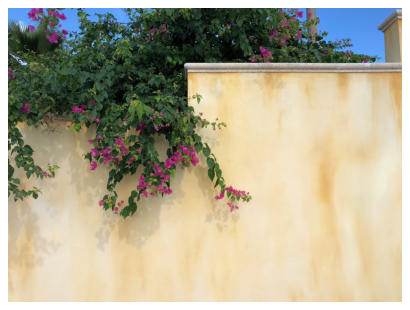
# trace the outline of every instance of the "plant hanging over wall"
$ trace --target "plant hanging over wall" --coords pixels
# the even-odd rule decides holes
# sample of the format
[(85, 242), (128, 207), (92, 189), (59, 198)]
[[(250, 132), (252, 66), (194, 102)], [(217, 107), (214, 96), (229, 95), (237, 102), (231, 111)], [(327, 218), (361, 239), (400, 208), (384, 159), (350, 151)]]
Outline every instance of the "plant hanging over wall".
[[(198, 128), (210, 127), (220, 129), (227, 125), (222, 122), (212, 122), (194, 113), (194, 108), (188, 104), (190, 98), (200, 103), (200, 95), (186, 98), (186, 80), (183, 65), (188, 62), (369, 62), (376, 58), (340, 50), (351, 45), (349, 41), (331, 42), (323, 40), (326, 33), (316, 36), (316, 43), (310, 42), (307, 30), (311, 22), (302, 21), (303, 13), (297, 10), (263, 9), (126, 9), (130, 23), (118, 23), (112, 14), (97, 15), (98, 21), (92, 21), (84, 10), (78, 9), (79, 31), (69, 34), (60, 27), (66, 16), (56, 9), (32, 9), (28, 15), (38, 26), (29, 25), (26, 32), (43, 31), (49, 43), (60, 46), (41, 53), (25, 45), (9, 31), (9, 41), (18, 47), (9, 52), (8, 146), (13, 165), (9, 162), (9, 195), (13, 195), (15, 200), (31, 196), (37, 199), (40, 189), (22, 189), (18, 178), (14, 177), (14, 167), (23, 168), (27, 177), (54, 177), (57, 166), (52, 164), (43, 169), (34, 163), (32, 147), (25, 143), (17, 126), (20, 121), (37, 128), (48, 114), (69, 116), (71, 120), (70, 130), (79, 131), (83, 126), (96, 128), (95, 138), (90, 140), (90, 151), (84, 156), (90, 163), (91, 171), (103, 166), (108, 167), (107, 193), (99, 202), (100, 206), (126, 217), (134, 213), (140, 200), (155, 196), (172, 194), (171, 181), (177, 167), (196, 166), (202, 156), (206, 160), (209, 178), (217, 190), (216, 200), (228, 198), (227, 204), (231, 211), (238, 209), (238, 201), (250, 202), (250, 193), (227, 186), (216, 158), (209, 146), (198, 133)], [(127, 174), (135, 175), (140, 167), (143, 172), (136, 176), (136, 185), (126, 203), (117, 196), (116, 187)], [(161, 161), (154, 144), (154, 138), (161, 135), (168, 141), (167, 160)]]

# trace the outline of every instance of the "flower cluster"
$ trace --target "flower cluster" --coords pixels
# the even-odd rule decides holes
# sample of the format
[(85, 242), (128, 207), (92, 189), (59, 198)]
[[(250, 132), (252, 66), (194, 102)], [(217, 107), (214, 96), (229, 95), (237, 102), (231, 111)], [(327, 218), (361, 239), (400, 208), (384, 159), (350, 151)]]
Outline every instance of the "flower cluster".
[[(301, 40), (303, 32), (301, 28), (303, 25), (299, 19), (303, 17), (303, 12), (295, 9), (289, 9), (287, 13), (281, 9), (280, 14), (282, 18), (276, 26), (271, 28), (269, 32), (269, 39), (273, 44), (277, 44), (279, 48), (280, 47), (287, 48), (287, 42), (291, 39), (297, 40)], [(273, 60), (272, 51), (267, 48), (263, 46), (259, 46), (260, 55), (257, 51), (254, 55), (254, 53), (248, 53), (249, 59), (252, 63), (258, 62), (265, 62), (269, 63)], [(272, 21), (268, 20), (269, 24)]]
[[(154, 40), (154, 39), (156, 35), (161, 33), (163, 34), (167, 32), (168, 32), (167, 27), (165, 25), (161, 25), (159, 29), (155, 27), (151, 29), (149, 36), (150, 40)], [(141, 29), (139, 29), (138, 28), (137, 33), (141, 31)]]
[[(72, 108), (72, 112), (75, 113), (83, 114), (86, 110), (87, 106), (83, 104), (81, 107), (75, 106)], [(100, 123), (100, 119), (96, 117), (93, 121), (96, 123)], [(95, 105), (95, 101), (93, 100), (91, 100), (90, 103), (90, 105)], [(88, 120), (91, 120), (91, 114), (88, 114), (87, 117)]]
[[(60, 20), (64, 21), (67, 19), (64, 13), (60, 13), (58, 10), (52, 9), (47, 9), (47, 16), (42, 8), (32, 8), (28, 14), (29, 19), (36, 22), (43, 23), (46, 25), (46, 37), (49, 42), (53, 44), (58, 44), (60, 39), (65, 41), (68, 31), (64, 29), (60, 31), (56, 29), (63, 27), (61, 26)], [(30, 32), (33, 32), (35, 29), (35, 27), (31, 25), (28, 26)]]
[(241, 200), (245, 202), (249, 202), (251, 199), (249, 192), (246, 192), (242, 190), (239, 190), (235, 189), (231, 186), (229, 186), (224, 189), (219, 195), (215, 196), (215, 200), (220, 200), (224, 198), (225, 196), (225, 190), (227, 193), (227, 195), (230, 200), (227, 204), (230, 209), (232, 213), (235, 209), (239, 209), (238, 205), (235, 204), (236, 202)]

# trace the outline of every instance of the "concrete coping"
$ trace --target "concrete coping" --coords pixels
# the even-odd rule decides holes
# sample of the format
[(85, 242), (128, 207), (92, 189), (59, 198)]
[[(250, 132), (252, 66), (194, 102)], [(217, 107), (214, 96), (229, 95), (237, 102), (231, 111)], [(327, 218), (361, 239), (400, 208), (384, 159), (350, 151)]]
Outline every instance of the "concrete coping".
[(395, 21), (398, 19), (402, 19), (402, 10), (396, 10), (379, 25), (378, 30), (380, 30), (383, 32), (385, 32), (390, 25)]
[(302, 72), (370, 72), (402, 72), (402, 63), (187, 63), (183, 66), (188, 73), (203, 72), (219, 72), (223, 73), (236, 72)]

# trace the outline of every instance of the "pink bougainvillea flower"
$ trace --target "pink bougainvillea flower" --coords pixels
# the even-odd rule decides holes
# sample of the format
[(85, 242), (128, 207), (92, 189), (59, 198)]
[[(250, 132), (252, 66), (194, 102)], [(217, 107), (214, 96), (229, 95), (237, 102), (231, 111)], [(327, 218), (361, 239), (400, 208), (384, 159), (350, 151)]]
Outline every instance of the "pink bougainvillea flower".
[[(95, 101), (93, 100), (91, 100), (90, 103), (91, 105), (95, 105)], [(63, 29), (63, 31), (64, 31), (64, 30)]]
[(220, 195), (215, 196), (216, 201), (217, 200), (221, 200), (220, 199), (224, 198), (224, 192), (223, 190), (220, 194)]
[(54, 27), (56, 24), (54, 22), (50, 22), (49, 25), (49, 26)]
[(119, 209), (120, 208), (116, 207), (114, 209), (114, 213), (117, 214)]
[(155, 125), (154, 124), (154, 129), (157, 131), (159, 131), (159, 128)]
[(82, 113), (83, 111), (84, 110), (76, 106), (74, 106), (72, 110), (73, 113), (79, 113), (77, 112)]
[(99, 124), (100, 120), (99, 118), (95, 118), (94, 120), (97, 124), (98, 122)]
[(367, 59), (363, 59), (363, 63), (368, 63), (368, 60)]
[(300, 31), (302, 30), (298, 31), (296, 39), (299, 40), (302, 38), (302, 31)]
[(100, 200), (99, 202), (99, 206), (103, 206), (103, 200)]
[(97, 136), (98, 141), (99, 140), (102, 140), (103, 138), (103, 137), (99, 135), (100, 136)]
[[(63, 28), (62, 33), (65, 35), (69, 34), (68, 33), (68, 31), (64, 29)], [(59, 27), (61, 26), (60, 24)]]
[(122, 138), (114, 138), (115, 141), (117, 146), (121, 146), (123, 143), (121, 139)]
[(91, 165), (90, 170), (95, 170), (98, 166), (97, 162), (93, 161), (92, 163), (91, 161)]
[(97, 157), (99, 153), (97, 149), (93, 148), (92, 150), (91, 148), (91, 156), (93, 157)]
[(20, 108), (21, 111), (25, 113), (29, 113), (30, 111), (30, 106), (29, 104), (25, 104), (24, 106)]
[(88, 140), (89, 144), (93, 144), (95, 142), (91, 139)]
[(285, 20), (281, 20), (281, 22), (280, 22), (282, 27), (288, 27), (289, 26), (289, 22), (288, 22)]
[(128, 163), (130, 166), (135, 159), (133, 156), (128, 160)]
[(167, 29), (165, 25), (164, 25), (159, 28), (163, 31), (166, 31)]
[(31, 25), (28, 26), (30, 32), (33, 32), (35, 29), (35, 27)]
[(295, 13), (299, 18), (303, 18), (303, 11), (296, 11)]
[(157, 31), (157, 28), (152, 28), (150, 34), (150, 39), (153, 40), (154, 36)]
[(291, 19), (294, 23), (297, 19), (296, 17), (292, 17)]
[(88, 115), (87, 118), (90, 119), (91, 117), (91, 115)]
[[(59, 15), (59, 18), (64, 21), (65, 20), (67, 19), (64, 13), (63, 13)], [(59, 13), (57, 12), (56, 12), (57, 14)]]
[(54, 31), (51, 35), (47, 34), (46, 33), (46, 37), (50, 43), (54, 44), (58, 44), (58, 38), (59, 38), (57, 33), (55, 32)]

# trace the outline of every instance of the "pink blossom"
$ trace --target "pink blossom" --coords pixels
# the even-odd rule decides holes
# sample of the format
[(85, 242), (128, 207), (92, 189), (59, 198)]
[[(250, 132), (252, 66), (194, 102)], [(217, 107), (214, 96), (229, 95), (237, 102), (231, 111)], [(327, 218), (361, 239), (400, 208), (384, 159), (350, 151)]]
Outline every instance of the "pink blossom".
[(99, 206), (103, 206), (103, 200), (100, 200), (99, 202)]
[(99, 124), (100, 120), (99, 118), (95, 118), (94, 120), (97, 124), (98, 122)]
[(96, 169), (98, 165), (97, 162), (93, 161), (92, 163), (91, 161), (91, 165), (90, 170), (95, 170)]
[[(93, 105), (95, 105), (95, 101), (94, 100), (90, 100), (90, 104)], [(63, 31), (64, 31), (64, 30), (63, 29)]]
[(88, 140), (89, 144), (93, 144), (95, 142), (91, 139)]
[[(59, 15), (59, 18), (62, 20), (66, 20), (67, 19), (64, 13), (63, 13)], [(57, 11), (56, 13), (58, 13)]]
[(52, 22), (51, 23), (50, 21), (49, 26), (54, 27), (56, 24)]
[(46, 34), (46, 37), (50, 43), (55, 44), (59, 43), (58, 42), (58, 38), (59, 38), (57, 33), (55, 32), (54, 31), (51, 35), (51, 36), (48, 34)]
[(83, 109), (76, 106), (74, 106), (72, 110), (73, 113), (79, 113), (77, 112), (82, 113), (83, 111)]
[(90, 119), (91, 117), (91, 115), (88, 115), (87, 118)]
[(29, 104), (25, 104), (24, 106), (20, 108), (21, 111), (25, 113), (29, 113), (30, 112), (30, 108)]
[(294, 23), (297, 19), (296, 17), (292, 17), (291, 19)]
[(91, 156), (93, 157), (97, 157), (99, 153), (97, 149), (93, 148), (92, 150), (91, 148)]
[(220, 195), (215, 196), (216, 201), (217, 200), (221, 200), (220, 199), (224, 198), (224, 191), (221, 191)]
[(283, 40), (280, 41), (282, 46), (284, 46), (285, 45), (287, 40), (289, 39), (285, 36), (283, 39)]
[(282, 26), (282, 27), (286, 27), (289, 26), (289, 22), (285, 21), (286, 20), (281, 20), (281, 22), (280, 22)]
[[(63, 28), (62, 33), (65, 35), (69, 34), (68, 33), (68, 31), (64, 29)], [(61, 26), (60, 24), (59, 27)]]
[(99, 135), (100, 136), (97, 136), (98, 141), (99, 140), (102, 140), (103, 138), (103, 137)]
[(117, 214), (119, 209), (120, 208), (116, 207), (114, 209), (114, 213)]
[(164, 25), (159, 28), (163, 31), (166, 31), (167, 29), (165, 25)]
[(35, 27), (31, 25), (28, 26), (30, 32), (33, 32), (35, 29)]
[(303, 18), (303, 11), (296, 11), (295, 13), (299, 18)]
[(296, 39), (299, 40), (302, 38), (302, 31), (301, 30), (299, 31), (298, 32)]

